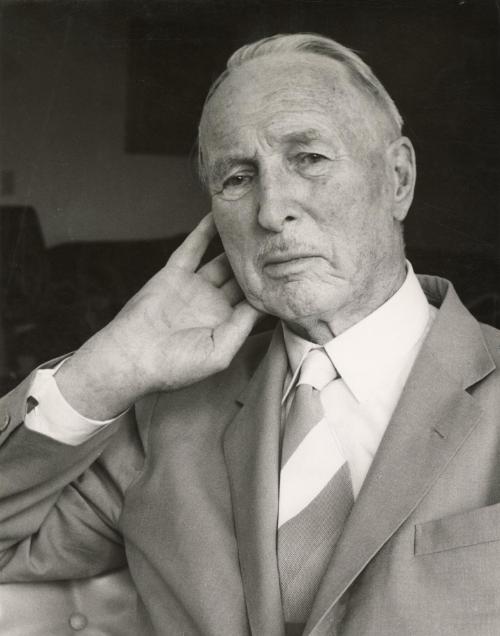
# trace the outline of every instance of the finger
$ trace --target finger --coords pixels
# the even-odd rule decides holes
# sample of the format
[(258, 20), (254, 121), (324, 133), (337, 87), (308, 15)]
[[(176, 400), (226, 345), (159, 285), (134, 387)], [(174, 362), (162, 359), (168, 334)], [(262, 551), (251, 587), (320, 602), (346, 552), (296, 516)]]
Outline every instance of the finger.
[(205, 280), (218, 288), (231, 278), (233, 274), (225, 253), (222, 253), (199, 269), (197, 273)]
[(228, 281), (220, 288), (228, 300), (229, 304), (233, 306), (240, 302), (245, 297), (236, 279), (233, 278)]
[(171, 265), (184, 269), (195, 271), (199, 264), (203, 255), (211, 241), (217, 233), (214, 221), (211, 213), (208, 213), (200, 222), (177, 249), (172, 254), (168, 262)]
[(213, 332), (214, 348), (218, 353), (222, 365), (227, 366), (241, 347), (249, 335), (256, 323), (263, 314), (254, 308), (246, 300), (242, 300), (235, 308), (230, 318), (216, 328)]

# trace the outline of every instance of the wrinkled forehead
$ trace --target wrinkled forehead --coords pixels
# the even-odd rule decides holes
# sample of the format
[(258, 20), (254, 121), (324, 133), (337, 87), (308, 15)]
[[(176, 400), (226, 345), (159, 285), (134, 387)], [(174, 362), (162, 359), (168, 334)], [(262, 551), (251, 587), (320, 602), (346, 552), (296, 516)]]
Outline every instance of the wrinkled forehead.
[(248, 61), (236, 69), (232, 69), (205, 105), (200, 124), (200, 146), (205, 157), (216, 147), (232, 143), (236, 131), (240, 137), (246, 127), (273, 127), (279, 132), (280, 128), (286, 133), (287, 122), (299, 118), (302, 113), (337, 122), (348, 130), (354, 120), (365, 121), (374, 109), (370, 101), (352, 80), (348, 69), (338, 61), (310, 53), (294, 53), (285, 55), (271, 55)]

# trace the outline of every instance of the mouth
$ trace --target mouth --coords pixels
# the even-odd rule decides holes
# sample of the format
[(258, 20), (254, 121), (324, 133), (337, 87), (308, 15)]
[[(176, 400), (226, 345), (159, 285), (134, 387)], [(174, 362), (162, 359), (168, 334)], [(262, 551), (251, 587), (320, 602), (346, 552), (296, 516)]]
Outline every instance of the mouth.
[(280, 278), (285, 276), (289, 276), (293, 274), (299, 274), (307, 269), (320, 257), (313, 254), (289, 253), (285, 254), (273, 256), (265, 260), (263, 268), (266, 274), (272, 278)]

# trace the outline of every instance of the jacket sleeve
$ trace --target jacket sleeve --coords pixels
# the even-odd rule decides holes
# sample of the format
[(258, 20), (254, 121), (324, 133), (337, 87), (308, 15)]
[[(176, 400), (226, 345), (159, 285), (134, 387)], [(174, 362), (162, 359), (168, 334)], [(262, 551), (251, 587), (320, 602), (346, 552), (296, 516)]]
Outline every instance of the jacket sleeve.
[(123, 541), (119, 531), (119, 521), (126, 489), (139, 474), (143, 463), (143, 450), (133, 411), (128, 412), (80, 446), (70, 446), (28, 429), (23, 425), (32, 377), (30, 375), (25, 381), (0, 401), (0, 581), (52, 580), (85, 577), (112, 570), (125, 564)]

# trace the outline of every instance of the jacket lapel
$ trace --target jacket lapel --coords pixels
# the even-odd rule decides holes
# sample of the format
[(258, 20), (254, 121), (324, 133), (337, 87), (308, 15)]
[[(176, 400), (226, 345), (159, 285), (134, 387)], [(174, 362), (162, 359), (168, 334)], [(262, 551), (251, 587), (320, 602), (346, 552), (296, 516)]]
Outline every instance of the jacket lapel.
[(484, 377), (494, 368), (477, 323), (463, 307), (451, 287), (415, 364), (404, 391), (334, 553), (316, 598), (305, 632), (317, 636), (330, 632), (337, 619), (334, 606), (353, 581), (413, 511), (480, 420), (481, 411), (475, 399), (464, 390)]
[(277, 327), (268, 352), (241, 399), (243, 406), (226, 431), (224, 439), (224, 450), (230, 483), (241, 570), (252, 634), (265, 634), (269, 636), (282, 636), (284, 631), (276, 553), (276, 534), (278, 510), (278, 487), (281, 401), (287, 362), (281, 327)]

